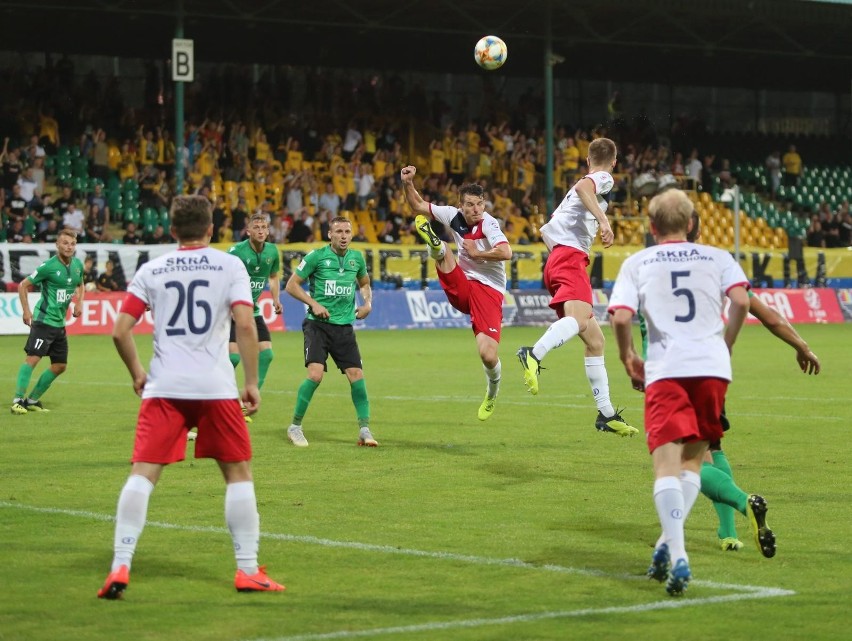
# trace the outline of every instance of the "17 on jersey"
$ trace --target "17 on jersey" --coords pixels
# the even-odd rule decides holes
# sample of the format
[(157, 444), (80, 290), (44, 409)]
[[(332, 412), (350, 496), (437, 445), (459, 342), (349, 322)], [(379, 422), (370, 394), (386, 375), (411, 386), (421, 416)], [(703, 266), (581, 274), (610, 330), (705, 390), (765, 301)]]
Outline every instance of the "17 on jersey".
[(41, 297), (33, 313), (33, 321), (55, 327), (65, 327), (65, 317), (75, 291), (83, 281), (83, 264), (78, 258), (72, 257), (69, 265), (65, 265), (58, 256), (53, 256), (38, 267), (28, 278), (33, 285), (41, 285)]
[(241, 260), (245, 266), (250, 280), (255, 316), (261, 315), (258, 302), (270, 275), (278, 272), (280, 267), (279, 255), (275, 245), (265, 242), (260, 252), (255, 251), (249, 239), (230, 247), (229, 252)]
[(309, 283), (309, 292), (312, 298), (326, 308), (329, 313), (329, 320), (317, 319), (308, 309), (307, 318), (337, 325), (352, 324), (355, 320), (355, 297), (358, 286), (358, 280), (363, 278), (367, 273), (365, 260), (361, 252), (349, 249), (342, 256), (338, 254), (329, 245), (308, 253), (296, 269), (296, 273)]

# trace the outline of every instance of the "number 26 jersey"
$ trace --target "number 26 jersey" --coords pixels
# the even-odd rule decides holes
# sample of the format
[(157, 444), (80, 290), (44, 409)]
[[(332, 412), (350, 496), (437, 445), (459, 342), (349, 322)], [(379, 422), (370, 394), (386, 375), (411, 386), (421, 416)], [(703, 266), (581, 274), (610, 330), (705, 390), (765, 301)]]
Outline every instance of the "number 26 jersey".
[(253, 305), (249, 276), (242, 262), (234, 256), (208, 247), (193, 249), (181, 249), (161, 256), (143, 265), (135, 275), (127, 292), (149, 306), (154, 318), (154, 352), (142, 398), (206, 399), (238, 398), (234, 369), (228, 358), (228, 346), (232, 307), (236, 305)]

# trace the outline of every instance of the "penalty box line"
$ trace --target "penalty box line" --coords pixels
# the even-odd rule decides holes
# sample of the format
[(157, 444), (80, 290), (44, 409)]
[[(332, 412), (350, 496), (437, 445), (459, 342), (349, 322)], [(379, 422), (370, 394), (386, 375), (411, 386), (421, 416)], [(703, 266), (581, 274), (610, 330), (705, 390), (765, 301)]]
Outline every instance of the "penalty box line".
[[(707, 605), (755, 599), (775, 598), (795, 595), (794, 591), (771, 587), (724, 583), (695, 579), (692, 584), (713, 589), (730, 590), (737, 593), (703, 598), (681, 598), (627, 606), (616, 606), (513, 615), (504, 617), (435, 622), (406, 626), (399, 626), (358, 631), (348, 630), (333, 632), (269, 638), (258, 638), (251, 641), (317, 641), (420, 632), (533, 622), (551, 619), (578, 617), (605, 614), (624, 614)], [(497, 558), (440, 551), (430, 551), (349, 541), (342, 541), (312, 536), (262, 532), (261, 537), (265, 539), (376, 553), (435, 559), (487, 566), (496, 566), (610, 579), (645, 581), (646, 577), (627, 574), (616, 574), (595, 570), (550, 564), (535, 564), (512, 558)], [(0, 508), (15, 509), (38, 513), (82, 518), (104, 522), (114, 522), (114, 515), (87, 511), (27, 505), (0, 500)], [(230, 532), (225, 527), (182, 525), (158, 521), (147, 521), (146, 527), (226, 535)]]
[[(352, 549), (360, 551), (445, 560), (487, 566), (497, 566), (611, 579), (646, 581), (648, 577), (624, 573), (623, 574), (609, 573), (597, 570), (549, 564), (536, 564), (512, 558), (497, 558), (440, 551), (431, 551), (351, 541), (342, 541), (306, 535), (300, 535), (266, 532), (261, 532), (261, 538), (265, 539), (306, 544), (332, 548)], [(0, 500), (0, 508), (9, 508), (38, 513), (68, 516), (106, 522), (115, 522), (114, 515), (81, 510), (35, 506)], [(716, 582), (704, 580), (693, 580), (690, 584), (704, 586), (713, 589), (732, 590), (749, 593), (771, 592), (770, 596), (788, 596), (796, 593), (780, 588)], [(180, 531), (231, 535), (226, 527), (210, 526), (185, 525), (149, 520), (145, 526)]]

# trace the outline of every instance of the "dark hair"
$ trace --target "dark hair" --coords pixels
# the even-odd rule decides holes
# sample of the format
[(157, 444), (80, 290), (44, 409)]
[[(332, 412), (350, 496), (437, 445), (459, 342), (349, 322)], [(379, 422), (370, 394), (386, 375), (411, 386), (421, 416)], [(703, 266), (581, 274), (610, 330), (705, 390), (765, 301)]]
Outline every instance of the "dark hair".
[(479, 183), (467, 183), (460, 186), (458, 191), (460, 203), (463, 200), (465, 195), (471, 195), (480, 198), (485, 198), (485, 190)]
[(191, 241), (204, 239), (212, 222), (212, 204), (206, 197), (198, 195), (175, 196), (171, 209), (170, 216), (178, 241)]
[(336, 224), (344, 223), (348, 224), (352, 224), (348, 217), (342, 216), (335, 216), (329, 223), (329, 229)]

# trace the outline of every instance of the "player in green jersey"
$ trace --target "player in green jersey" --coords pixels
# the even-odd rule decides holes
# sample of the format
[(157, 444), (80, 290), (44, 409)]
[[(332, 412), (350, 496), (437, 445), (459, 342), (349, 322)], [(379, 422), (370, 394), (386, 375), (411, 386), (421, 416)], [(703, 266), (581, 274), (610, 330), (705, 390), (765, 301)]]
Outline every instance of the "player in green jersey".
[[(18, 290), (22, 311), (22, 321), (31, 328), (25, 348), (26, 358), (19, 370), (15, 394), (11, 408), (11, 414), (21, 415), (36, 411), (47, 411), (39, 400), (55, 379), (65, 371), (67, 366), (68, 346), (65, 325), (66, 312), (76, 294), (76, 302), (72, 314), (76, 318), (81, 315), (84, 296), (83, 277), (83, 264), (75, 255), (77, 240), (76, 234), (67, 228), (59, 232), (56, 242), (57, 254), (43, 263), (29, 276), (20, 283)], [(26, 392), (34, 370), (42, 357), (50, 355), (51, 367), (41, 375), (28, 396)], [(33, 312), (30, 308), (28, 298), (30, 285), (41, 285), (41, 296)]]
[[(308, 443), (302, 430), (302, 422), (314, 393), (322, 380), (329, 354), (349, 381), (359, 427), (358, 445), (373, 447), (378, 445), (369, 428), (370, 409), (359, 350), (353, 326), (354, 321), (366, 318), (372, 307), (372, 292), (363, 253), (349, 248), (352, 236), (352, 224), (346, 217), (335, 217), (330, 223), (329, 232), (330, 245), (310, 252), (300, 263), (286, 284), (285, 291), (308, 307), (303, 325), (305, 362), (307, 377), (299, 387), (293, 420), (288, 429), (288, 438), (296, 447), (307, 447)], [(360, 291), (364, 303), (356, 307), (356, 291)], [(307, 293), (302, 286), (306, 280), (309, 285)]]
[[(278, 316), (283, 312), (280, 300), (280, 280), (279, 275), (280, 261), (278, 251), (274, 244), (266, 242), (269, 235), (269, 229), (266, 217), (262, 214), (253, 214), (247, 226), (249, 238), (229, 248), (229, 252), (239, 258), (246, 267), (250, 280), (254, 305), (254, 318), (258, 333), (259, 355), (259, 388), (262, 388), (271, 363), (274, 357), (269, 329), (264, 321), (259, 308), (258, 301), (268, 281), (273, 303), (273, 309)], [(235, 369), (240, 361), (234, 323), (232, 321), (229, 348), (229, 358)], [(246, 421), (251, 423), (251, 419), (244, 410)]]

